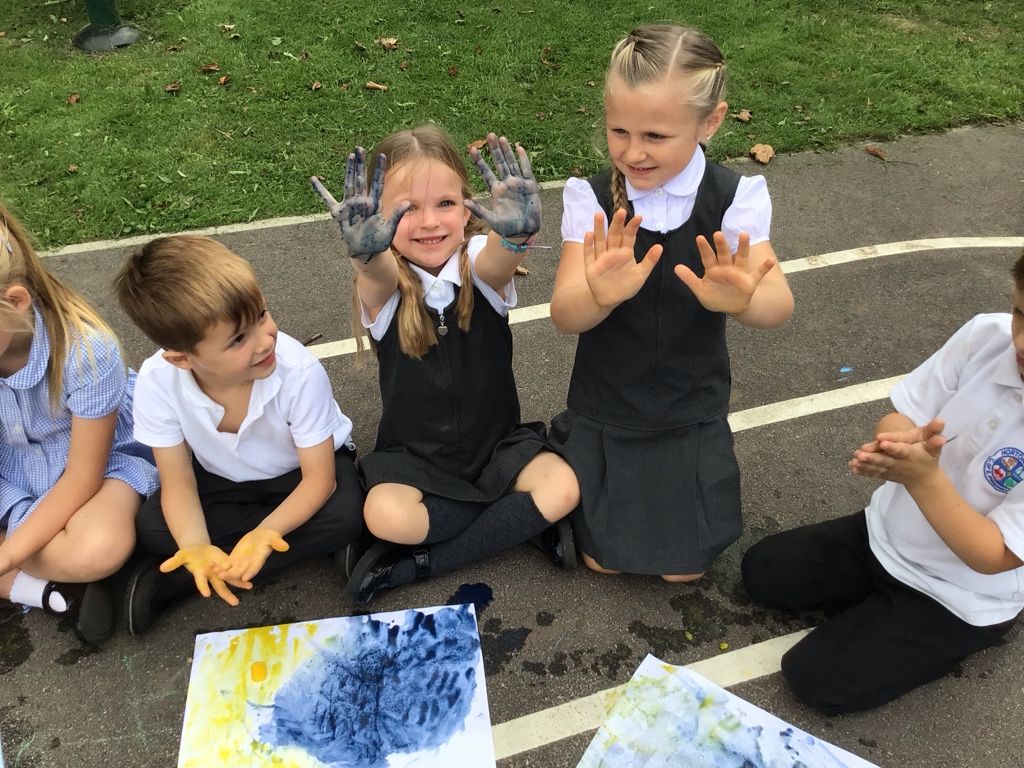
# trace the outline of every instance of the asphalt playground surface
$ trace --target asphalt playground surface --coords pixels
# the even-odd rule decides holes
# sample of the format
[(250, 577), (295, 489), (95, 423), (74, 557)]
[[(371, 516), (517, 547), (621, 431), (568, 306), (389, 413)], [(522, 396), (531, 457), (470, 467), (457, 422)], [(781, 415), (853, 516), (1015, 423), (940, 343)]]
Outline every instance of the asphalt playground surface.
[[(890, 161), (884, 163), (857, 144), (835, 152), (778, 156), (765, 168), (743, 160), (733, 164), (741, 173), (766, 175), (774, 204), (772, 240), (779, 257), (810, 268), (788, 275), (797, 303), (789, 324), (767, 333), (729, 324), (734, 413), (821, 393), (826, 405), (837, 391), (908, 373), (976, 312), (1008, 311), (1009, 269), (1024, 243), (1024, 125), (965, 129), (881, 145)], [(679, 665), (727, 654), (816, 624), (821, 613), (776, 614), (752, 605), (743, 593), (738, 568), (743, 551), (768, 533), (857, 511), (866, 503), (875, 484), (850, 475), (845, 462), (890, 404), (876, 397), (737, 431), (736, 448), (743, 473), (744, 534), (696, 585), (669, 585), (656, 578), (560, 572), (528, 545), (444, 577), (383, 594), (370, 608), (388, 610), (444, 604), (464, 595), (493, 595), (478, 611), (492, 724), (505, 723), (625, 683), (648, 652)], [(176, 763), (195, 634), (351, 614), (339, 578), (326, 560), (305, 565), (244, 595), (238, 609), (214, 600), (192, 599), (165, 615), (148, 636), (132, 639), (122, 628), (102, 650), (83, 648), (67, 628), (36, 610), (25, 615), (5, 602), (0, 608), (0, 736), (5, 764), (12, 767), (162, 768)], [(732, 692), (878, 765), (908, 768), (1005, 768), (1024, 764), (1024, 673), (1018, 659), (1024, 642), (1015, 628), (1004, 645), (967, 660), (955, 673), (874, 711), (834, 718), (820, 717), (793, 698), (776, 672), (732, 686)], [(217, 235), (224, 243), (253, 261), (279, 327), (301, 341), (321, 333), (320, 344), (349, 338), (350, 269), (338, 255), (333, 225), (321, 220)], [(563, 408), (576, 338), (557, 333), (541, 307), (538, 318), (513, 325), (524, 420), (547, 420)], [(133, 365), (153, 350), (117, 308), (108, 284), (131, 246), (107, 245), (48, 256), (47, 265), (93, 300), (121, 335)], [(358, 448), (372, 448), (379, 411), (375, 364), (360, 369), (350, 353), (323, 359), (342, 409), (353, 419)], [(549, 302), (560, 241), (561, 189), (544, 192), (545, 225), (540, 241), (555, 248), (528, 257), (529, 276), (517, 278), (521, 308)], [(504, 757), (501, 767), (575, 767), (593, 732), (580, 734)], [(925, 250), (912, 245), (873, 259), (871, 246), (931, 238), (964, 238), (957, 246)], [(846, 264), (807, 257), (861, 248)], [(341, 188), (342, 167), (327, 174), (330, 188)]]

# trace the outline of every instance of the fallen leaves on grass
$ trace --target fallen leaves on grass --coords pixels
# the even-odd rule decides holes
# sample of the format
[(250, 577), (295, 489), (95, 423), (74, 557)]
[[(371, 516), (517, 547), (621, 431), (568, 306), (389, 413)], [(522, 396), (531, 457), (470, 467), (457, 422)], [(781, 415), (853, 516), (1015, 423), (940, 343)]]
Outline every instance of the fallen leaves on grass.
[(367, 46), (358, 40), (353, 40), (353, 47), (362, 52), (367, 52)]
[(68, 173), (74, 174), (75, 173), (79, 170), (79, 166), (76, 164), (68, 164), (67, 169)]
[(384, 91), (388, 91), (388, 86), (384, 84), (379, 83), (372, 81), (368, 81), (365, 85), (365, 89), (369, 90)]
[(66, 99), (66, 103), (70, 105), (74, 105), (80, 102), (80, 94), (77, 92), (72, 92), (68, 94)]
[(401, 60), (398, 64), (399, 69), (403, 71), (407, 70), (409, 66), (409, 61), (407, 60)]
[(175, 53), (183, 51), (183, 46), (179, 44), (175, 44), (165, 48), (165, 52), (170, 53)]
[(165, 92), (173, 94), (180, 92), (182, 86), (180, 80), (178, 80), (165, 84), (163, 88)]
[(541, 54), (540, 60), (543, 65), (554, 71), (558, 70), (561, 65), (553, 60), (554, 58), (552, 48), (549, 46), (545, 45)]
[(467, 150), (475, 149), (479, 151), (488, 144), (485, 138), (482, 139), (478, 139), (467, 144)]
[(197, 69), (198, 72), (206, 74), (220, 72), (220, 66), (216, 62), (212, 62), (203, 65)]
[(224, 87), (229, 83), (231, 79), (231, 75), (224, 75), (219, 77), (217, 81), (218, 86)]
[(221, 34), (225, 34), (231, 32), (235, 30), (236, 26), (235, 24), (220, 24), (218, 28)]
[(483, 49), (481, 45), (478, 44), (473, 48), (474, 54), (478, 56), (483, 54)]
[(752, 114), (750, 110), (746, 109), (741, 109), (735, 116), (736, 120), (741, 122), (746, 123), (750, 122), (752, 118)]
[(864, 149), (866, 153), (875, 157), (883, 161), (887, 161), (887, 156), (884, 150), (879, 147), (875, 145), (866, 145)]
[(749, 154), (759, 163), (763, 164), (767, 164), (775, 154), (775, 152), (772, 146), (767, 144), (756, 144), (749, 150)]
[(386, 50), (396, 50), (399, 46), (399, 41), (397, 37), (381, 37), (374, 40), (380, 46)]
[(448, 75), (453, 78), (458, 76), (459, 70), (457, 66), (453, 65), (454, 66), (449, 67), (447, 71)]
[(310, 89), (314, 91), (319, 90), (323, 87), (320, 81), (315, 81), (311, 84)]

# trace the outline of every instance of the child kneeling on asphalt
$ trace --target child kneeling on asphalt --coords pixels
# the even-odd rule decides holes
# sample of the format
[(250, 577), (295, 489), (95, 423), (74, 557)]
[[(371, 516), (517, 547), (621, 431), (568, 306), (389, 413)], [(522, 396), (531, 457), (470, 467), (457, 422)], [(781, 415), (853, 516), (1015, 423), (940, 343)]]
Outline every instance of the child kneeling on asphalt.
[(782, 657), (782, 672), (798, 698), (825, 714), (838, 714), (878, 706), (949, 672), (958, 660), (1000, 642), (1024, 606), (1022, 555), (1024, 551), (1024, 490), (1015, 490), (1024, 480), (1024, 263), (1022, 254), (1012, 269), (1015, 285), (1012, 314), (979, 314), (955, 333), (945, 345), (895, 387), (890, 396), (897, 410), (879, 421), (874, 438), (855, 451), (849, 465), (854, 473), (888, 481), (875, 491), (866, 509), (851, 516), (786, 531), (764, 539), (746, 552), (742, 567), (746, 592), (759, 603), (794, 610), (820, 605), (837, 606), (845, 610), (816, 628)]
[(152, 341), (163, 347), (141, 365), (134, 406), (136, 440), (152, 447), (162, 487), (140, 509), (136, 527), (141, 548), (165, 560), (144, 562), (130, 577), (126, 610), (129, 633), (144, 633), (170, 601), (197, 588), (205, 598), (214, 592), (232, 607), (239, 602), (229, 587), (250, 589), (253, 578), (315, 556), (331, 554), (346, 577), (358, 554), (356, 547), (362, 533), (363, 495), (353, 461), (352, 424), (335, 402), (327, 373), (317, 359), (296, 340), (278, 331), (250, 264), (212, 239), (184, 235), (156, 239), (131, 256), (116, 278), (114, 287), (123, 310)]

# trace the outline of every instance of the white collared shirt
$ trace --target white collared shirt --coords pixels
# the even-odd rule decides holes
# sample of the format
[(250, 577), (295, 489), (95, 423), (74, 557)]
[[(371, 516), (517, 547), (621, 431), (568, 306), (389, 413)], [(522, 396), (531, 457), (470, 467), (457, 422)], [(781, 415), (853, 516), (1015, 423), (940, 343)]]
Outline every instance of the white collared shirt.
[(217, 430), (225, 410), (201, 390), (190, 371), (179, 369), (164, 360), (161, 349), (145, 361), (139, 370), (134, 403), (134, 434), (137, 441), (155, 448), (169, 448), (185, 442), (203, 467), (213, 474), (238, 482), (278, 477), (299, 467), (297, 448), (313, 447), (333, 435), (335, 451), (344, 445), (351, 446), (352, 421), (342, 413), (335, 400), (327, 373), (318, 359), (297, 341), (283, 332), (279, 332), (275, 349), (276, 367), (269, 377), (253, 381), (248, 411), (236, 434)]
[[(998, 525), (1008, 549), (1024, 559), (1024, 489), (1016, 486), (1024, 480), (1024, 385), (1017, 367), (1008, 314), (981, 314), (969, 321), (939, 350), (895, 387), (890, 396), (897, 410), (920, 426), (937, 417), (945, 421), (944, 435), (958, 438), (943, 448), (939, 464), (967, 503)], [(968, 623), (982, 627), (1011, 619), (1024, 608), (1024, 567), (998, 574), (982, 574), (968, 567), (939, 537), (902, 484), (888, 482), (875, 491), (866, 510), (871, 549), (893, 577), (933, 598)]]
[[(456, 297), (456, 288), (462, 285), (457, 252), (450, 257), (436, 276), (407, 261), (415, 274), (420, 278), (424, 293), (424, 301), (432, 309), (440, 311), (452, 304)], [(495, 312), (504, 317), (517, 303), (517, 295), (514, 280), (510, 280), (505, 289), (505, 298), (477, 276), (474, 262), (488, 241), (486, 235), (478, 235), (471, 238), (467, 245), (467, 254), (470, 261), (470, 270), (474, 285), (479, 289)], [(374, 340), (379, 341), (384, 337), (396, 313), (400, 300), (400, 293), (397, 288), (371, 323), (365, 306), (361, 305), (361, 320), (363, 327), (367, 328)]]
[[(688, 221), (692, 213), (698, 189), (707, 163), (702, 149), (698, 146), (686, 168), (663, 185), (650, 190), (637, 190), (626, 179), (626, 191), (635, 213), (643, 216), (641, 228), (664, 233), (677, 229)], [(742, 176), (732, 203), (723, 216), (722, 230), (732, 249), (737, 250), (739, 232), (748, 232), (751, 245), (769, 240), (772, 208), (764, 176)], [(562, 238), (566, 241), (583, 243), (585, 233), (593, 229), (595, 214), (602, 211), (592, 187), (586, 179), (568, 178), (563, 194)]]

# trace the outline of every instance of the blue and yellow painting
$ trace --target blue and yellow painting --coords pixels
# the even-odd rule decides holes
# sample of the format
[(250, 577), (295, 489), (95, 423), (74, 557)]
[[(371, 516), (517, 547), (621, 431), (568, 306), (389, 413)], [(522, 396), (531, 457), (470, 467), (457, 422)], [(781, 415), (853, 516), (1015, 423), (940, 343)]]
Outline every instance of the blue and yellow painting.
[(783, 768), (874, 768), (871, 763), (802, 731), (726, 691), (688, 669), (666, 664), (649, 655), (618, 697), (577, 768)]
[(473, 605), (460, 605), (342, 618), (206, 634), (197, 637), (178, 763), (179, 768), (235, 768), (397, 768), (401, 766), (495, 766), (479, 638)]

